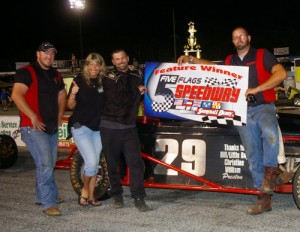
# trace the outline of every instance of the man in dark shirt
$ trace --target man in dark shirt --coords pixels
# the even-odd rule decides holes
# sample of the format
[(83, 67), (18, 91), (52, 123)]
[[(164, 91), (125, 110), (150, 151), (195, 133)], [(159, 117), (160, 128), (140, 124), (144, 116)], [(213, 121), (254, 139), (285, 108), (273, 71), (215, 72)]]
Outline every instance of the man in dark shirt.
[(142, 212), (151, 210), (145, 203), (144, 198), (146, 195), (144, 188), (144, 176), (145, 166), (141, 154), (141, 147), (136, 126), (136, 122), (141, 95), (146, 92), (146, 88), (142, 83), (142, 72), (134, 68), (128, 67), (129, 58), (124, 50), (115, 50), (112, 54), (112, 62), (114, 65), (114, 69), (108, 72), (103, 79), (103, 84), (105, 96), (105, 104), (101, 119), (100, 129), (104, 153), (108, 168), (108, 171), (111, 188), (109, 192), (114, 199), (113, 208), (124, 208), (123, 198), (122, 194), (123, 190), (120, 180), (120, 175), (118, 171), (118, 167), (121, 156), (123, 153), (130, 172), (130, 187), (131, 195), (134, 199), (135, 207)]
[(61, 215), (61, 210), (57, 207), (57, 203), (63, 202), (62, 198), (58, 196), (58, 192), (53, 173), (57, 158), (58, 134), (58, 128), (62, 121), (64, 113), (66, 101), (66, 92), (63, 80), (59, 72), (52, 67), (53, 62), (57, 51), (51, 43), (45, 42), (39, 46), (37, 53), (37, 61), (19, 70), (18, 70), (14, 78), (14, 82), (12, 98), (20, 111), (21, 122), (20, 123), (21, 137), (33, 157), (36, 167), (36, 181), (35, 190), (36, 204), (41, 205), (44, 213), (50, 216), (57, 216)]

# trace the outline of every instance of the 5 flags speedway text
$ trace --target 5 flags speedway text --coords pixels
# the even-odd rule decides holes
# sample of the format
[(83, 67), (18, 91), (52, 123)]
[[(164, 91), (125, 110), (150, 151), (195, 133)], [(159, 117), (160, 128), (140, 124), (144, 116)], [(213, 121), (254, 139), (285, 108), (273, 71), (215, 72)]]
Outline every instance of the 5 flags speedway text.
[(212, 123), (242, 125), (246, 124), (246, 115), (247, 105), (244, 95), (248, 85), (248, 67), (216, 65), (206, 65), (186, 64), (179, 66), (173, 63), (146, 63), (145, 74), (145, 84), (148, 88), (148, 92), (145, 96), (145, 111), (146, 115), (150, 116), (175, 119), (189, 119), (197, 121)]

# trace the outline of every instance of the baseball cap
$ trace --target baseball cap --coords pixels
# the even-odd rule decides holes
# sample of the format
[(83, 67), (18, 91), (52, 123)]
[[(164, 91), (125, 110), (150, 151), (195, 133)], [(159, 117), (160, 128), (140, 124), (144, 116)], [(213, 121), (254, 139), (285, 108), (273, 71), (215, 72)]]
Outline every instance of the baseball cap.
[(57, 51), (53, 44), (52, 44), (48, 42), (44, 42), (38, 47), (38, 51), (40, 51), (47, 52), (48, 50), (52, 49), (56, 52), (54, 53), (57, 53)]

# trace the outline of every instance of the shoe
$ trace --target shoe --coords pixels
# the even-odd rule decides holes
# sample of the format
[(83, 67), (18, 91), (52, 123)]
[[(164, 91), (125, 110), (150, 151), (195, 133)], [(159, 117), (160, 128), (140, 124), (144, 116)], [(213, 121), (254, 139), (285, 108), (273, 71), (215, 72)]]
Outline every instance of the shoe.
[[(63, 197), (57, 197), (57, 204), (63, 203), (65, 201)], [(43, 204), (39, 202), (36, 202), (35, 205), (39, 205), (39, 206)]]
[(147, 206), (144, 200), (144, 198), (140, 197), (136, 197), (134, 201), (134, 204), (137, 209), (141, 212), (151, 211), (150, 210), (152, 209), (148, 206)]
[(262, 213), (267, 212), (272, 210), (271, 200), (271, 196), (267, 194), (263, 193), (264, 194), (258, 195), (258, 200), (255, 205), (250, 207), (247, 209), (247, 213), (251, 215), (257, 215)]
[(43, 214), (44, 213), (49, 216), (61, 216), (62, 214), (59, 208), (55, 206), (51, 207), (50, 207), (45, 210), (43, 210)]
[(113, 196), (114, 201), (112, 205), (113, 207), (113, 208), (117, 209), (118, 208), (123, 208), (124, 206), (123, 196), (121, 194), (119, 195)]
[[(78, 204), (82, 206), (88, 206), (89, 205), (88, 200), (87, 198), (82, 196), (78, 196)], [(82, 199), (86, 202), (85, 203), (81, 203), (81, 199)]]
[(101, 206), (102, 204), (102, 202), (101, 201), (93, 200), (89, 200), (88, 203), (89, 205), (97, 207), (97, 206)]

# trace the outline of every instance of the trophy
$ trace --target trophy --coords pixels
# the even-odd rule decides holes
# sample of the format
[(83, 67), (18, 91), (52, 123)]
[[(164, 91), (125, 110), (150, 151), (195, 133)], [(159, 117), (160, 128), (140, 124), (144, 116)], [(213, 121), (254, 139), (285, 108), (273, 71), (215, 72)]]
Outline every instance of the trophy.
[(200, 54), (201, 50), (200, 51), (200, 46), (201, 45), (197, 44), (197, 39), (194, 34), (197, 32), (197, 31), (194, 26), (194, 22), (189, 22), (188, 24), (189, 28), (188, 31), (190, 34), (189, 38), (187, 38), (188, 45), (185, 45), (184, 48), (185, 49), (184, 52), (185, 56), (189, 56), (190, 53), (196, 53), (196, 57), (199, 59), (201, 58)]

